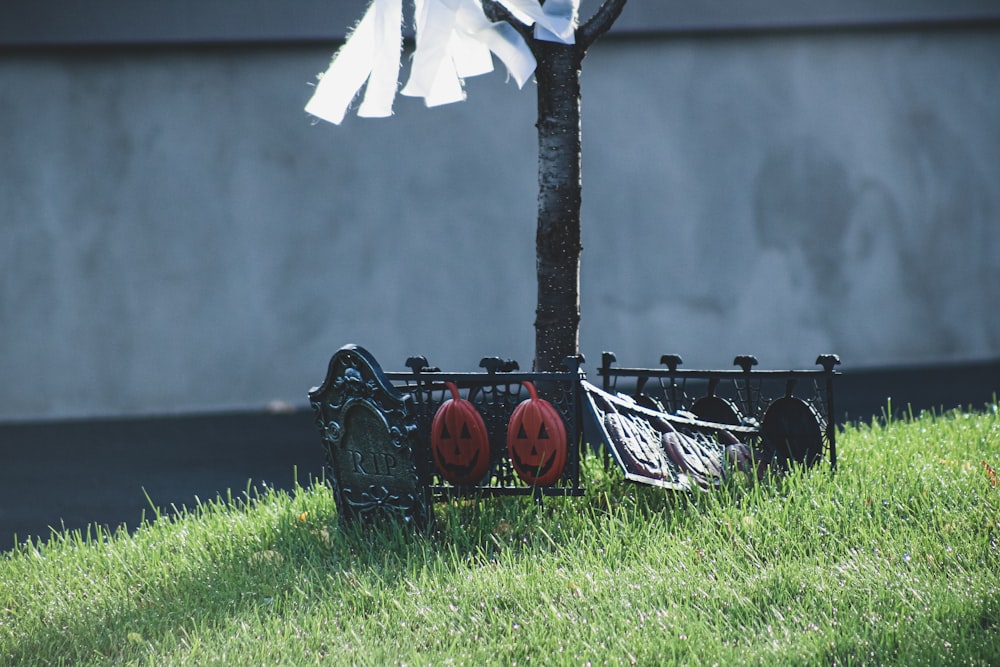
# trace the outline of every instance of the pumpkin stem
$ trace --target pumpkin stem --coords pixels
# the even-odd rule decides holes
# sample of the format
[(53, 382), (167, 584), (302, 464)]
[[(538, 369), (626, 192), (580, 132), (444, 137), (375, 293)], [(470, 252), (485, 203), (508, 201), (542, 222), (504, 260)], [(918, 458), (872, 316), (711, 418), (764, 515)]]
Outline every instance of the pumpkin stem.
[(447, 381), (443, 384), (451, 391), (452, 399), (457, 402), (461, 400), (461, 398), (458, 387), (454, 382)]
[(538, 400), (538, 394), (533, 382), (529, 381), (525, 381), (521, 384), (528, 390), (529, 394), (531, 400)]

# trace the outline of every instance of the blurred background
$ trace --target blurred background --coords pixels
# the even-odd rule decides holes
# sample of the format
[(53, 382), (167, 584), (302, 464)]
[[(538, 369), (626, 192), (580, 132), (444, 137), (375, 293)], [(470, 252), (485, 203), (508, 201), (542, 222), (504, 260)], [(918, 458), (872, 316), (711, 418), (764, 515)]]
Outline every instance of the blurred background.
[[(448, 370), (474, 370), (483, 355), (513, 358), (530, 368), (533, 351), (536, 151), (534, 86), (519, 90), (503, 71), (467, 81), (467, 102), (433, 109), (399, 96), (393, 118), (318, 123), (302, 111), (314, 84), (367, 0), (152, 1), (10, 1), (0, 11), (0, 397), (0, 545), (55, 522), (136, 521), (145, 487), (155, 501), (170, 504), (255, 479), (290, 485), (293, 464), (309, 475), (321, 467), (319, 439), (312, 434), (305, 392), (322, 381), (328, 359), (344, 342), (360, 343), (393, 371), (415, 353)], [(595, 370), (603, 350), (614, 351), (623, 366), (655, 366), (662, 353), (680, 353), (686, 368), (728, 368), (735, 354), (756, 354), (762, 368), (811, 368), (818, 353), (837, 352), (843, 360), (837, 419), (865, 419), (887, 406), (982, 406), (1000, 386), (1000, 7), (985, 0), (855, 0), (807, 6), (787, 0), (681, 2), (677, 0), (630, 0), (616, 27), (590, 50), (583, 67), (582, 352)], [(124, 501), (122, 517), (106, 510)]]

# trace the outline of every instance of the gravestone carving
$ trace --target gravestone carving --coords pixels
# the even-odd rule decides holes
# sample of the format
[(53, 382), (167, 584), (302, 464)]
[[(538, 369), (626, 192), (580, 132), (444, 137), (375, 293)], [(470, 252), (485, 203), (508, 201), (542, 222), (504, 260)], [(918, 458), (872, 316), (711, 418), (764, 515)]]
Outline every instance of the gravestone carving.
[(421, 528), (426, 526), (431, 518), (426, 472), (414, 452), (416, 424), (410, 395), (401, 393), (394, 388), (370, 353), (358, 346), (346, 345), (331, 358), (325, 382), (309, 392), (310, 402), (316, 414), (316, 422), (322, 436), (336, 504), (342, 520), (372, 522), (387, 518), (399, 520)]

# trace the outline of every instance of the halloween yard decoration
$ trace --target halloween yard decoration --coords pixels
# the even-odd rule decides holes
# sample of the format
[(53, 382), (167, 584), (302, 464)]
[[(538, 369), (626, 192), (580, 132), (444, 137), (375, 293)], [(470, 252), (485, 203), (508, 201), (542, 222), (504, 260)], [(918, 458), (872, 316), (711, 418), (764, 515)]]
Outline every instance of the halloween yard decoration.
[(567, 438), (564, 425), (555, 408), (548, 402), (540, 398), (533, 383), (523, 382), (530, 396), (515, 408), (511, 416), (507, 431), (507, 447), (511, 461), (518, 476), (529, 484), (547, 486), (559, 479), (566, 462), (567, 450)]
[[(617, 369), (609, 352), (602, 361), (603, 387), (587, 383), (578, 354), (581, 178), (580, 71), (589, 46), (612, 26), (627, 0), (603, 0), (588, 21), (578, 22), (580, 0), (413, 0), (416, 45), (409, 78), (402, 91), (433, 106), (464, 100), (463, 79), (493, 70), (493, 55), (502, 61), (519, 87), (535, 74), (538, 111), (538, 215), (536, 237), (537, 296), (535, 356), (531, 372), (521, 372), (516, 361), (483, 358), (483, 373), (447, 373), (430, 366), (422, 356), (408, 359), (409, 372), (384, 372), (371, 354), (355, 344), (342, 347), (331, 359), (324, 382), (309, 393), (326, 452), (336, 504), (344, 521), (389, 517), (424, 527), (433, 519), (433, 500), (457, 496), (532, 495), (539, 503), (544, 496), (581, 496), (581, 455), (595, 448), (617, 463), (628, 480), (678, 490), (714, 487), (735, 469), (755, 473), (757, 466), (817, 463), (825, 452), (836, 465), (832, 414), (835, 355), (820, 356), (821, 371), (754, 372), (752, 356), (735, 359), (742, 371), (681, 371), (678, 355), (664, 355), (665, 369)], [(360, 116), (390, 116), (400, 70), (404, 0), (374, 0), (319, 82), (306, 111), (338, 125), (363, 86)], [(764, 390), (765, 383), (784, 382), (784, 391)]]
[(470, 485), (480, 481), (488, 470), (490, 459), (488, 436), (484, 421), (472, 404), (461, 397), (457, 386), (452, 382), (444, 382), (452, 397), (438, 407), (431, 425), (431, 448), (435, 464), (443, 477), (455, 485)]
[[(482, 373), (450, 373), (431, 367), (423, 356), (408, 359), (409, 372), (385, 372), (371, 354), (358, 345), (345, 345), (332, 356), (324, 382), (308, 393), (326, 452), (329, 475), (341, 519), (362, 521), (386, 517), (421, 526), (432, 518), (432, 500), (457, 496), (530, 495), (539, 500), (544, 496), (579, 496), (584, 492), (580, 482), (581, 384), (580, 358), (566, 360), (569, 367), (557, 373), (520, 372), (516, 363), (495, 358), (481, 360)], [(544, 382), (550, 389), (547, 399), (540, 399), (534, 386)], [(512, 428), (515, 455), (511, 456), (507, 438)], [(460, 438), (465, 427), (470, 437)], [(519, 438), (521, 426), (526, 437)]]
[[(781, 371), (679, 369), (679, 357), (666, 368), (619, 368), (612, 353), (605, 353), (600, 370), (601, 387), (587, 382), (580, 357), (566, 358), (562, 372), (520, 372), (516, 361), (483, 358), (480, 373), (443, 372), (419, 356), (408, 359), (409, 372), (384, 372), (373, 356), (358, 345), (345, 345), (332, 356), (324, 382), (309, 393), (326, 453), (336, 503), (343, 520), (362, 520), (389, 517), (422, 526), (433, 519), (433, 501), (459, 496), (532, 495), (539, 503), (545, 496), (578, 496), (584, 494), (581, 460), (587, 451), (603, 451), (606, 464), (614, 461), (629, 481), (680, 491), (714, 488), (735, 472), (756, 475), (793, 464), (813, 465), (827, 454), (832, 468), (836, 463), (835, 429), (832, 424), (836, 355), (822, 355), (816, 360), (822, 369)], [(732, 409), (736, 424), (708, 421), (693, 411), (706, 396), (716, 396)], [(550, 391), (541, 399), (536, 387), (544, 384)]]

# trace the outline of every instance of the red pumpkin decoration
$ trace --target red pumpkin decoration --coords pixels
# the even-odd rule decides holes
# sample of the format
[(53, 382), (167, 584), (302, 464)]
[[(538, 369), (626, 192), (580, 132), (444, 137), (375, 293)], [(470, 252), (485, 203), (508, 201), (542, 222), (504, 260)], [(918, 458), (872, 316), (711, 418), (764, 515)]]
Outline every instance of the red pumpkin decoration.
[(525, 381), (523, 385), (531, 395), (514, 409), (509, 422), (507, 434), (508, 452), (515, 471), (522, 480), (533, 485), (545, 486), (555, 483), (561, 476), (567, 460), (567, 436), (562, 418), (552, 404), (538, 397), (537, 391), (533, 383)]
[(431, 425), (431, 444), (433, 459), (439, 471), (444, 478), (456, 485), (474, 484), (482, 480), (489, 467), (490, 459), (489, 441), (486, 426), (481, 416), (472, 403), (461, 398), (457, 386), (451, 382), (445, 382), (453, 397), (443, 403), (436, 412)]

